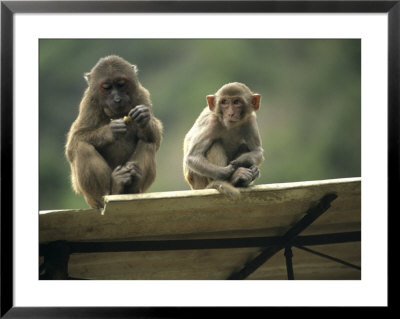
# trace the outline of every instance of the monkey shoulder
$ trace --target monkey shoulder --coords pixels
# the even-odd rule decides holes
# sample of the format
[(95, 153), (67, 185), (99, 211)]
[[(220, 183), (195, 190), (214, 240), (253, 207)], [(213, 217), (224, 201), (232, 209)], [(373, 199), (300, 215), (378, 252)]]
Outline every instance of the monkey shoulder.
[(253, 125), (255, 123), (257, 123), (257, 116), (255, 112), (253, 110), (253, 112), (249, 114), (247, 121), (248, 124)]
[(192, 132), (193, 131), (197, 134), (204, 134), (208, 132), (215, 132), (221, 126), (219, 121), (216, 115), (212, 112), (206, 107), (201, 113), (195, 122), (192, 128)]

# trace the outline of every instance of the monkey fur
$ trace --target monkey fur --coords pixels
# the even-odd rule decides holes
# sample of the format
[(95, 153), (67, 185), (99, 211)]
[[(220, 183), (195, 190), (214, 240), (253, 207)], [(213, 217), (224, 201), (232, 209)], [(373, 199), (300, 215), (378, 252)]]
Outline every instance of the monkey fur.
[(247, 187), (260, 175), (259, 167), (264, 160), (262, 144), (256, 119), (255, 111), (259, 109), (261, 96), (254, 93), (243, 83), (235, 82), (224, 85), (213, 95), (207, 95), (207, 105), (184, 138), (184, 152), (183, 169), (185, 178), (192, 189), (214, 188), (224, 194), (233, 198), (239, 197), (240, 193), (237, 187)]
[[(160, 146), (162, 138), (162, 123), (153, 115), (152, 104), (148, 90), (143, 87), (138, 79), (136, 66), (117, 56), (111, 55), (100, 59), (90, 72), (85, 74), (88, 86), (84, 94), (79, 107), (79, 113), (68, 132), (65, 153), (71, 168), (71, 178), (72, 186), (76, 193), (82, 194), (89, 206), (96, 208), (104, 207), (103, 196), (113, 194), (120, 194), (141, 193), (147, 190), (154, 181), (156, 174), (156, 168), (155, 155)], [(124, 121), (124, 117), (129, 117), (130, 121)]]

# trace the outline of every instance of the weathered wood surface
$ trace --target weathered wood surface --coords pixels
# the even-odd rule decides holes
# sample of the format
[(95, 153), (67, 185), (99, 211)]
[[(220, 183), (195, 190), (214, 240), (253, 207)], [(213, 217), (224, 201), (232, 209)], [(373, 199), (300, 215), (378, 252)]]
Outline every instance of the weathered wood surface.
[[(183, 191), (126, 195), (107, 196), (105, 209), (101, 211), (92, 209), (82, 210), (41, 211), (39, 216), (40, 236), (40, 243), (46, 243), (57, 240), (81, 241), (158, 240), (248, 237), (283, 235), (295, 223), (301, 219), (306, 211), (328, 193), (335, 193), (339, 197), (332, 202), (331, 208), (300, 235), (308, 235), (355, 231), (361, 231), (361, 178), (345, 178), (332, 180), (274, 184), (254, 186), (243, 190), (240, 201), (231, 200), (213, 190)], [(255, 248), (237, 248), (231, 249), (109, 253), (73, 254), (70, 259), (69, 272), (72, 277), (95, 279), (225, 279), (232, 273), (241, 269), (247, 261), (256, 256), (261, 249)], [(293, 262), (296, 279), (360, 279), (362, 272), (294, 248)], [(361, 252), (360, 243), (348, 243), (312, 247), (318, 251), (360, 266), (361, 262)], [(286, 279), (285, 259), (282, 252), (277, 254), (273, 258), (251, 275), (248, 279)]]

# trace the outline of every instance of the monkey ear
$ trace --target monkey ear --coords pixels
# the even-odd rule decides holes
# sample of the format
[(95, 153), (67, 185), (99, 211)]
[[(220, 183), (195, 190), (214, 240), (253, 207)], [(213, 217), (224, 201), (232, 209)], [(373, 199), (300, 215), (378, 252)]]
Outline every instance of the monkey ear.
[(137, 66), (135, 65), (131, 65), (132, 68), (136, 75), (137, 74), (138, 74), (139, 71)]
[(215, 95), (207, 95), (206, 97), (209, 108), (212, 111), (214, 111), (215, 107)]
[(260, 106), (261, 95), (259, 94), (253, 94), (252, 97), (252, 102), (251, 102), (253, 106), (254, 110), (258, 110)]
[(91, 74), (89, 72), (85, 72), (87, 73), (84, 73), (84, 77), (87, 82), (88, 83), (89, 83)]

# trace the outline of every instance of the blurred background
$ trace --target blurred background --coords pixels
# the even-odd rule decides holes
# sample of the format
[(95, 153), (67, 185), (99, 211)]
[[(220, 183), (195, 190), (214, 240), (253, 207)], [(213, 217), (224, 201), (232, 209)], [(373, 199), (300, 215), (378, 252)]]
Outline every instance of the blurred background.
[(182, 171), (182, 147), (184, 137), (206, 104), (206, 95), (215, 93), (223, 84), (235, 81), (244, 82), (254, 92), (262, 95), (261, 106), (257, 113), (259, 126), (266, 158), (261, 167), (261, 177), (255, 181), (255, 185), (361, 176), (361, 41), (356, 39), (266, 40), (205, 40), (135, 39), (131, 40), (41, 39), (39, 45), (40, 56), (39, 87), (39, 210), (83, 208), (89, 208), (81, 196), (73, 193), (69, 180), (70, 169), (64, 154), (66, 135), (78, 112), (78, 106), (87, 85), (82, 75), (91, 69), (99, 58), (114, 53), (139, 66), (139, 80), (151, 93), (154, 114), (164, 123), (164, 137), (157, 155), (157, 179), (147, 192), (190, 190), (184, 179)]

